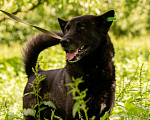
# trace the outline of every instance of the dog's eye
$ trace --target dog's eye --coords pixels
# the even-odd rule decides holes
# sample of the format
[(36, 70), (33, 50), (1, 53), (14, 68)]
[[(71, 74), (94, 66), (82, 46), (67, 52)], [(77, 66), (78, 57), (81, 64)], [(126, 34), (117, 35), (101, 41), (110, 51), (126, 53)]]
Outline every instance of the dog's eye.
[(67, 33), (69, 31), (70, 27), (68, 25), (65, 29), (65, 33)]
[(81, 26), (80, 29), (83, 30), (86, 28), (83, 26)]
[(79, 25), (78, 30), (82, 31), (87, 27), (84, 26), (80, 26)]
[(85, 25), (78, 21), (76, 23), (78, 31), (79, 30), (84, 30), (85, 29)]

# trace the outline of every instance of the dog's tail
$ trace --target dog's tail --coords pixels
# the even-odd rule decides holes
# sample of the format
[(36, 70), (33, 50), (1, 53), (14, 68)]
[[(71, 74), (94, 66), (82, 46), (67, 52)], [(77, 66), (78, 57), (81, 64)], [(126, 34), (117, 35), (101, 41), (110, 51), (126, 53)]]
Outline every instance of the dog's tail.
[[(40, 34), (42, 35), (37, 35), (30, 40), (29, 39), (26, 43), (26, 45), (27, 46), (23, 47), (23, 59), (22, 59), (25, 66), (25, 71), (28, 76), (28, 77), (33, 73), (32, 68), (36, 68), (35, 67), (39, 53), (45, 49), (52, 46), (60, 43), (60, 40), (56, 38), (54, 38), (45, 34)], [(56, 32), (54, 33), (62, 37), (62, 34), (58, 32)]]

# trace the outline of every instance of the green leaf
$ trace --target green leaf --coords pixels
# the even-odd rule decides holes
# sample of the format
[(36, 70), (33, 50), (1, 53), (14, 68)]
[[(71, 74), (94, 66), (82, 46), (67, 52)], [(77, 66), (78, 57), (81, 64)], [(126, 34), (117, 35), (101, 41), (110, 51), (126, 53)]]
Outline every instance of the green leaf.
[(72, 115), (73, 113), (73, 118), (75, 118), (76, 113), (80, 111), (80, 102), (77, 101), (74, 105), (73, 108)]
[(108, 119), (109, 120), (109, 112), (110, 110), (106, 111), (108, 112), (105, 112), (104, 116), (100, 119), (102, 120), (104, 120)]
[(69, 87), (74, 88), (74, 84), (73, 83), (70, 83), (66, 84), (66, 86), (71, 86)]
[(46, 109), (48, 107), (43, 107), (39, 109), (38, 108), (38, 112), (40, 112)]
[(28, 92), (30, 93), (25, 93), (23, 96), (23, 97), (30, 94), (36, 94), (33, 92)]
[(53, 102), (49, 101), (43, 101), (44, 106), (45, 105), (49, 105), (47, 106), (51, 107), (56, 110), (57, 109)]
[(71, 93), (75, 92), (75, 89), (70, 90), (67, 94), (67, 95)]
[(75, 100), (80, 100), (86, 97), (87, 96), (82, 96), (84, 95), (80, 96), (76, 96), (72, 98)]
[(28, 108), (29, 109), (24, 109), (23, 112), (24, 115), (27, 116), (33, 116), (34, 117), (36, 113), (36, 110)]
[(86, 91), (84, 91), (83, 90), (82, 95), (78, 96), (73, 96), (73, 99), (76, 100), (84, 99), (86, 96)]

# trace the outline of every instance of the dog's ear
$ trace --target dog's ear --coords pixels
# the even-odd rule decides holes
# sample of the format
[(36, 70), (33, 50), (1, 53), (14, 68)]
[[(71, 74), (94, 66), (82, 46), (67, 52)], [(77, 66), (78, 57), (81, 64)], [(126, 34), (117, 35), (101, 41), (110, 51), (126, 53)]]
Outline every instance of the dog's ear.
[(64, 32), (64, 27), (67, 25), (65, 24), (69, 21), (62, 20), (61, 18), (58, 18), (59, 24), (63, 32)]
[(96, 17), (96, 19), (101, 26), (104, 31), (104, 32), (108, 32), (113, 21), (114, 20), (110, 21), (108, 19), (109, 17), (113, 18), (115, 14), (114, 10), (111, 10), (101, 15)]

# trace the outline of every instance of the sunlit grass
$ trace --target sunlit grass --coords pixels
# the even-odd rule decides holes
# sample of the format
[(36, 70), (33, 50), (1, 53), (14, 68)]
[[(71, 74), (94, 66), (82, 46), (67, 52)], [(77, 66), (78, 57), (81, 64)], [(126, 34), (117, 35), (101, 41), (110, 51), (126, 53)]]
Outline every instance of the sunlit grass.
[(113, 40), (114, 45), (116, 54), (114, 59), (116, 68), (116, 78), (117, 82), (116, 95), (116, 105), (113, 112), (114, 112), (113, 117), (115, 119), (123, 119), (134, 118), (134, 120), (138, 119), (148, 119), (150, 107), (149, 106), (150, 102), (149, 101), (150, 94), (149, 96), (150, 80), (149, 58), (150, 42), (150, 37), (145, 36), (147, 37), (141, 37), (137, 38), (137, 37), (130, 40), (128, 38), (124, 38), (117, 40)]
[(16, 43), (12, 43), (9, 47), (7, 44), (0, 44), (0, 59), (9, 58), (15, 57), (13, 56), (20, 57), (21, 55), (21, 46), (17, 41)]
[(0, 46), (1, 51), (0, 52), (0, 101), (1, 103), (3, 98), (5, 101), (9, 101), (10, 110), (8, 111), (11, 111), (15, 113), (20, 112), (18, 111), (22, 109), (22, 97), (25, 84), (26, 81), (25, 80), (26, 77), (23, 72), (23, 65), (21, 62), (21, 45), (18, 43), (14, 43), (16, 44), (12, 44), (12, 46), (9, 46), (5, 44), (1, 45)]

